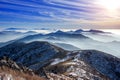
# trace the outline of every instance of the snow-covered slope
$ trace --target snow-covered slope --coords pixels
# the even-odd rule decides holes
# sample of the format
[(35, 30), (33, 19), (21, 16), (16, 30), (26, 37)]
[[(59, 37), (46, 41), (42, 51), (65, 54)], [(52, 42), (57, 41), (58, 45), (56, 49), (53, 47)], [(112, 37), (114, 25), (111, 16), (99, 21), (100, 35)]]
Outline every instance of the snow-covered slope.
[(81, 59), (86, 62), (97, 70), (101, 73), (109, 77), (113, 80), (119, 80), (120, 78), (120, 59), (111, 55), (107, 54), (106, 53), (94, 50), (85, 50), (81, 52), (80, 53), (79, 59)]
[(47, 73), (49, 74), (50, 72), (52, 76), (52, 73), (59, 76), (62, 75), (66, 77), (72, 78), (73, 80), (76, 79), (78, 80), (79, 79), (99, 80), (110, 80), (108, 79), (115, 80), (119, 80), (120, 78), (119, 73), (120, 75), (120, 59), (106, 53), (94, 50), (89, 50), (71, 51), (67, 51), (63, 49), (53, 45), (47, 42), (43, 42), (35, 41), (36, 42), (27, 43), (19, 42), (10, 44), (1, 48), (0, 49), (0, 57), (6, 56), (15, 61), (19, 64), (23, 65), (35, 71), (37, 74), (42, 75), (48, 75), (44, 73), (48, 72)]
[(64, 75), (73, 79), (74, 80), (97, 80), (95, 79), (102, 80), (109, 80), (109, 78), (104, 75), (100, 73), (95, 69), (93, 68), (89, 65), (83, 61), (79, 59), (79, 60), (76, 58), (71, 58), (73, 59), (69, 59), (63, 62), (61, 62), (57, 64), (53, 65), (53, 64), (47, 67), (46, 69), (51, 72), (54, 73)]
[(64, 50), (60, 48), (50, 44), (47, 42), (39, 42), (35, 41), (37, 42), (27, 43), (23, 43), (21, 42), (10, 44), (4, 47), (0, 48), (0, 57), (6, 56), (10, 58), (18, 63), (22, 63), (25, 66), (29, 67), (29, 68), (37, 70), (46, 64), (48, 64), (50, 61), (51, 60), (58, 57), (62, 58), (63, 57), (66, 55), (67, 51)]
[[(78, 51), (72, 52), (68, 55), (67, 54), (67, 58), (69, 56), (70, 57), (66, 59), (66, 58), (62, 60), (58, 60), (58, 59), (49, 66), (46, 68), (50, 71), (54, 73), (61, 74), (63, 74), (67, 76), (71, 76), (74, 79), (80, 79), (97, 80), (95, 79), (102, 80), (119, 80), (120, 78), (120, 59), (111, 55), (107, 54), (106, 53), (94, 50), (80, 50), (82, 51)], [(58, 64), (55, 64), (56, 63)]]

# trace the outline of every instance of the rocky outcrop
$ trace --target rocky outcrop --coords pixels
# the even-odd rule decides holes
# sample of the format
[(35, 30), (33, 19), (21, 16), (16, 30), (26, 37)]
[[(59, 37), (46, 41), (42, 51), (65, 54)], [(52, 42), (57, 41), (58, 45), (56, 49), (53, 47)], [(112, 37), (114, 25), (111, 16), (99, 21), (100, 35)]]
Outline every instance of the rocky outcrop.
[(59, 64), (51, 65), (47, 67), (46, 68), (47, 71), (52, 72), (56, 74), (63, 75), (68, 77), (74, 80), (109, 80), (109, 78), (98, 71), (94, 68), (89, 65), (83, 61), (75, 57), (70, 59), (69, 59), (63, 62), (57, 63)]
[(6, 57), (4, 57), (4, 58), (0, 60), (0, 67), (2, 68), (7, 67), (11, 69), (15, 70), (26, 73), (33, 75), (35, 75), (33, 70), (30, 69), (21, 65), (16, 64), (16, 62), (15, 62), (10, 59)]
[(4, 58), (0, 60), (0, 80), (44, 80), (46, 79), (42, 78), (41, 77), (36, 75), (33, 70), (30, 69), (26, 67), (17, 65), (16, 63), (8, 58), (4, 57)]
[(75, 80), (72, 78), (68, 77), (64, 75), (60, 75), (52, 73), (47, 73), (47, 76), (49, 80)]
[(0, 73), (0, 80), (14, 80), (12, 75), (10, 74), (4, 73)]

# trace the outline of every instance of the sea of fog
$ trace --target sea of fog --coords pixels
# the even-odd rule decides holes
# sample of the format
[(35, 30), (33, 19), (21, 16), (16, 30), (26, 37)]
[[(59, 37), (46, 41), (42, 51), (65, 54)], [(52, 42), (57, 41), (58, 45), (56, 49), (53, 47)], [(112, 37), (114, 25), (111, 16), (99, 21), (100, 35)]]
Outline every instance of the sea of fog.
[[(73, 39), (63, 38), (60, 39), (53, 37), (54, 38), (57, 40), (49, 40), (50, 36), (47, 41), (47, 37), (46, 39), (35, 39), (32, 41), (46, 41), (54, 43), (57, 43), (57, 45), (60, 45), (65, 48), (65, 47), (69, 48), (69, 47), (73, 48), (74, 46), (74, 48), (85, 49), (93, 49), (105, 52), (111, 54), (115, 56), (120, 57), (120, 45), (119, 47), (120, 43), (120, 29), (98, 29), (105, 32), (110, 32), (110, 34), (108, 33), (109, 34), (105, 34), (107, 33), (99, 34), (83, 33), (81, 34), (88, 37), (94, 40), (90, 41), (92, 40), (83, 40), (83, 41), (78, 38), (71, 38)], [(38, 33), (47, 34), (52, 32), (56, 32), (58, 30), (51, 29), (49, 30), (18, 30), (15, 32), (21, 32), (19, 33), (14, 33), (14, 31), (12, 31), (9, 33), (6, 32), (6, 35), (4, 31), (4, 34), (1, 33), (0, 36), (0, 44), (2, 44), (12, 40), (19, 39), (20, 39), (26, 36), (31, 35), (40, 34)], [(73, 30), (71, 31), (75, 31), (75, 29), (60, 29), (65, 32)], [(85, 30), (89, 30), (87, 29), (82, 29)]]

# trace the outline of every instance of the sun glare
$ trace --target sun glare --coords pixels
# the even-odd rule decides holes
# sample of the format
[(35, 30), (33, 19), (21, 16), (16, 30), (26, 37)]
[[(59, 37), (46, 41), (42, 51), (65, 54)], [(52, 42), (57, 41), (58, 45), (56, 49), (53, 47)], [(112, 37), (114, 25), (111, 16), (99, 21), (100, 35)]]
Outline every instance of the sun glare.
[(104, 8), (108, 10), (115, 10), (119, 8), (120, 6), (120, 0), (99, 0), (97, 1), (98, 3), (99, 4)]

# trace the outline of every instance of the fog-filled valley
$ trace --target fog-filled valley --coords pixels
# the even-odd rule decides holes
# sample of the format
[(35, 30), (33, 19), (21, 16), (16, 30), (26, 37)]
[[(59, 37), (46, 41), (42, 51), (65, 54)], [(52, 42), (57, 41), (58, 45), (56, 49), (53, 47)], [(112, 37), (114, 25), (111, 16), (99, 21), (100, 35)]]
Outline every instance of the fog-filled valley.
[(69, 51), (76, 50), (83, 50), (88, 49), (86, 50), (92, 49), (101, 51), (111, 54), (115, 56), (120, 57), (120, 35), (117, 35), (110, 32), (106, 32), (99, 30), (85, 30), (79, 29), (77, 30), (71, 31), (67, 31), (57, 30), (53, 32), (45, 34), (39, 33), (35, 31), (19, 32), (21, 31), (1, 31), (0, 34), (0, 45), (1, 47), (9, 44), (15, 42), (23, 42), (28, 43), (34, 41), (45, 41), (50, 42), (50, 43), (60, 47), (66, 50), (71, 50)]

